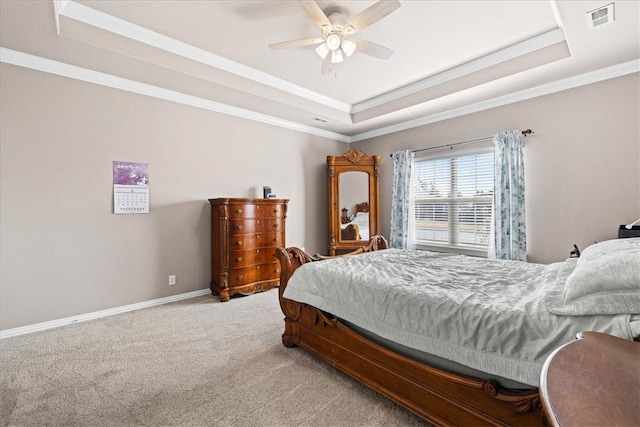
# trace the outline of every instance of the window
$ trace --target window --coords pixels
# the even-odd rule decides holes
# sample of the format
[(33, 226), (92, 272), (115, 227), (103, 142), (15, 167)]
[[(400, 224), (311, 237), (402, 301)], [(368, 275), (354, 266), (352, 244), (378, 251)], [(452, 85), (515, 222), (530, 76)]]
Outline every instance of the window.
[(415, 209), (414, 238), (416, 247), (427, 249), (445, 249), (478, 254), (486, 254), (489, 243), (493, 200), (494, 164), (493, 150), (487, 151), (461, 153), (455, 156), (419, 159), (415, 160), (413, 181)]

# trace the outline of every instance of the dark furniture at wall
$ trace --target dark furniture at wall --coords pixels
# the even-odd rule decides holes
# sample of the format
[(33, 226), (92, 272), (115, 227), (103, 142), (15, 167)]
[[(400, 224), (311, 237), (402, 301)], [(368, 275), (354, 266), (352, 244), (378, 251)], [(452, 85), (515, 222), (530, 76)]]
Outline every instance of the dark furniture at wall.
[(630, 228), (626, 228), (626, 226), (624, 225), (620, 225), (618, 232), (618, 238), (627, 238), (640, 237), (640, 226), (635, 225)]
[(212, 277), (210, 285), (213, 295), (219, 295), (221, 301), (228, 301), (233, 294), (246, 295), (271, 289), (279, 284), (280, 266), (275, 254), (275, 248), (285, 245), (285, 224), (288, 200), (280, 199), (252, 199), (218, 198), (209, 200), (211, 207), (211, 259)]

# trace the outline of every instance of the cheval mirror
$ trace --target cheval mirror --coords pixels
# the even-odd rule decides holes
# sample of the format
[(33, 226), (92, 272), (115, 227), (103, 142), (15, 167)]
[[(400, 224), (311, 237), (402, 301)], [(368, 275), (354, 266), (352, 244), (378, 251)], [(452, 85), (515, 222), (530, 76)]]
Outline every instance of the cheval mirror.
[(331, 256), (347, 253), (366, 245), (370, 237), (380, 233), (379, 202), (379, 185), (380, 155), (370, 156), (356, 149), (352, 149), (339, 156), (327, 156), (328, 176), (328, 201), (329, 237), (328, 251)]

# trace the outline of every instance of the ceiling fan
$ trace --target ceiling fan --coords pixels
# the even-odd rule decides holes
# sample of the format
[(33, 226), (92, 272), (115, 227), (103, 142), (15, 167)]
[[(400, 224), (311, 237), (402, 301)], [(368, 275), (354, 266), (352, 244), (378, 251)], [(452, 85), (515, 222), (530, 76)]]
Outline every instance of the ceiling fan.
[(396, 0), (380, 0), (347, 22), (339, 10), (326, 14), (315, 1), (301, 0), (300, 4), (303, 9), (321, 29), (322, 37), (311, 38), (282, 42), (269, 45), (270, 49), (279, 49), (312, 46), (317, 45), (316, 51), (323, 60), (321, 69), (322, 75), (331, 72), (334, 65), (344, 61), (345, 54), (348, 58), (356, 51), (375, 57), (386, 60), (392, 56), (394, 51), (378, 44), (351, 37), (356, 33), (380, 20), (400, 7), (400, 2)]

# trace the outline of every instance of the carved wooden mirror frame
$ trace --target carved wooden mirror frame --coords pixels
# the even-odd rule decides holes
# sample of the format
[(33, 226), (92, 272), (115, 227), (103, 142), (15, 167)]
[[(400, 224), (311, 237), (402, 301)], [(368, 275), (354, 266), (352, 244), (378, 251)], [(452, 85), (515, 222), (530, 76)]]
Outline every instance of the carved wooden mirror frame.
[[(377, 155), (371, 156), (357, 149), (352, 149), (339, 156), (327, 156), (328, 178), (328, 206), (329, 240), (328, 247), (329, 255), (337, 255), (352, 251), (365, 245), (372, 236), (380, 233), (379, 198), (380, 174), (380, 163), (381, 157)], [(340, 187), (341, 176), (348, 172), (361, 172), (366, 174), (369, 191), (365, 190), (362, 198), (367, 197), (367, 200), (360, 200), (356, 203), (350, 203), (350, 206), (344, 206), (341, 200)], [(354, 234), (343, 235), (345, 223), (354, 215), (349, 213), (364, 206), (362, 202), (368, 202), (368, 238), (352, 238)]]

